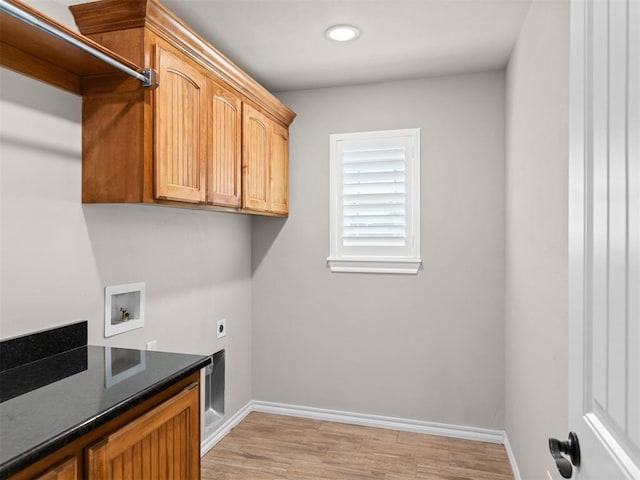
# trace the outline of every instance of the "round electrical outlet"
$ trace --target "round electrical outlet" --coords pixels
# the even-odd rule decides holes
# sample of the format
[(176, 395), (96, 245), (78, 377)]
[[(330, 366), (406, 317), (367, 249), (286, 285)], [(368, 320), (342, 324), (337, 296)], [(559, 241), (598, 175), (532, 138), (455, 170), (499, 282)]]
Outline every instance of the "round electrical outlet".
[(222, 319), (217, 322), (217, 337), (218, 339), (223, 337), (226, 336), (226, 319)]

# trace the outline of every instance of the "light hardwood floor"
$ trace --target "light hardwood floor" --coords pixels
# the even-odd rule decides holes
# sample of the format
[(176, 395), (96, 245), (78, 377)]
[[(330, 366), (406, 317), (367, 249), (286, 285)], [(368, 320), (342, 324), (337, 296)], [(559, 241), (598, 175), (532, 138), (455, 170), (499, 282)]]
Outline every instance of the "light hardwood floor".
[(350, 425), (253, 412), (249, 415), (203, 458), (201, 476), (203, 480), (239, 480), (244, 479), (267, 480), (357, 480), (372, 479), (395, 480), (512, 480), (513, 476), (505, 450), (502, 445)]

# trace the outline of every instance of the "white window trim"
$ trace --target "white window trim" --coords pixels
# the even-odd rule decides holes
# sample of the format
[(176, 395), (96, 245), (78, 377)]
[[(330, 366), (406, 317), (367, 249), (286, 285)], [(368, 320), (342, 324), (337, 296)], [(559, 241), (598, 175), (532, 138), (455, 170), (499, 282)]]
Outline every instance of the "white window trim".
[[(351, 273), (411, 274), (417, 274), (422, 264), (420, 250), (420, 128), (411, 129), (335, 134), (330, 136), (330, 256), (326, 258), (327, 264), (332, 272)], [(353, 139), (361, 139), (367, 137), (397, 137), (400, 136), (412, 136), (413, 160), (408, 166), (411, 181), (409, 194), (407, 200), (411, 206), (410, 218), (412, 229), (412, 256), (351, 256), (339, 254), (340, 230), (342, 216), (338, 211), (338, 207), (341, 203), (340, 183), (337, 176), (342, 174), (342, 167), (338, 152), (337, 145), (340, 140)]]

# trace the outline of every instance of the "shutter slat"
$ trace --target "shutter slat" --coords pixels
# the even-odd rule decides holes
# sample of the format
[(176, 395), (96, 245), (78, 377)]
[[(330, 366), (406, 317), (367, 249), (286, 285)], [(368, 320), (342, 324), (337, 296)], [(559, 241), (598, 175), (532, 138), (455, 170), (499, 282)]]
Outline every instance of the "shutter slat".
[(344, 185), (344, 194), (347, 195), (384, 194), (405, 194), (405, 184), (391, 183), (389, 184), (374, 184)]
[(344, 225), (344, 235), (360, 236), (358, 235), (369, 236), (373, 235), (378, 236), (400, 236), (404, 235), (404, 224), (396, 225), (392, 224), (380, 225), (356, 226), (352, 227)]
[(385, 212), (381, 213), (373, 212), (355, 213), (351, 214), (347, 213), (343, 213), (345, 218), (358, 218), (381, 217), (404, 217), (404, 212)]
[(386, 180), (375, 180), (373, 179), (369, 180), (362, 180), (347, 182), (343, 182), (343, 185), (351, 186), (354, 185), (385, 185), (393, 184), (400, 185), (404, 186), (405, 184), (404, 180), (396, 180), (392, 179)]
[(365, 162), (400, 161), (405, 162), (405, 148), (394, 148), (392, 149), (371, 150), (353, 151), (347, 151), (343, 152), (343, 164), (347, 164)]
[(343, 238), (343, 242), (344, 246), (355, 247), (386, 247), (395, 246), (400, 247), (404, 246), (406, 242), (406, 238), (385, 238), (382, 237), (378, 238)]
[(343, 171), (345, 174), (358, 173), (364, 174), (365, 173), (390, 172), (390, 171), (397, 172), (405, 172), (405, 165), (403, 161), (382, 161), (380, 162), (370, 163), (362, 162), (345, 165)]
[(398, 180), (405, 181), (406, 175), (404, 171), (372, 171), (370, 172), (353, 172), (345, 173), (343, 177), (343, 182), (350, 182), (359, 180), (362, 181), (367, 181), (379, 179), (393, 179)]
[(371, 234), (363, 233), (356, 234), (345, 234), (342, 238), (348, 238), (352, 239), (363, 238), (363, 239), (367, 238), (388, 239), (392, 239), (405, 238), (405, 234), (385, 234), (369, 233)]

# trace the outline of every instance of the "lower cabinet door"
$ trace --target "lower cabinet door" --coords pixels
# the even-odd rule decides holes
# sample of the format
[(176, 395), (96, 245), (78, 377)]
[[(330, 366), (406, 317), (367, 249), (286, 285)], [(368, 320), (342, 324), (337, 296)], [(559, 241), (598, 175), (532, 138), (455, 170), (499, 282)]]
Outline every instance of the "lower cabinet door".
[(122, 479), (190, 479), (195, 480), (200, 478), (200, 454), (199, 391), (198, 384), (194, 384), (178, 394), (87, 449), (87, 474), (89, 479), (111, 480)]
[(42, 474), (35, 478), (35, 480), (78, 480), (78, 462), (76, 456), (65, 460), (61, 463), (53, 467)]

